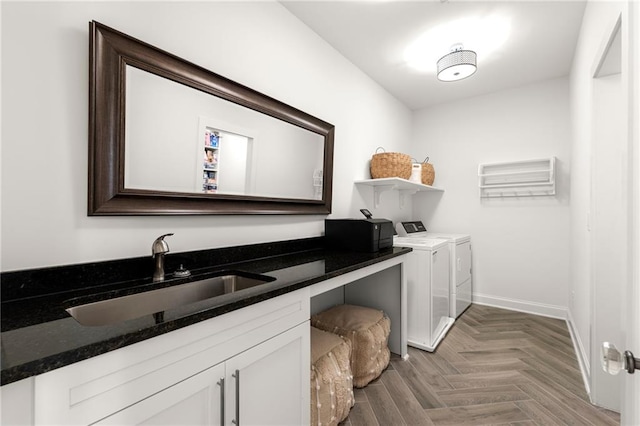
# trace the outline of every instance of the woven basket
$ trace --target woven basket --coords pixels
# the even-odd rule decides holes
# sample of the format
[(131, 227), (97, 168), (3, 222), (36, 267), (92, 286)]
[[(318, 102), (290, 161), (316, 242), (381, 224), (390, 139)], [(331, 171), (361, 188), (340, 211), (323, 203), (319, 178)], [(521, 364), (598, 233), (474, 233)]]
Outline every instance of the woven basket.
[(371, 157), (370, 168), (371, 177), (375, 179), (380, 178), (398, 177), (400, 178), (407, 179), (411, 176), (412, 160), (409, 155), (395, 152), (385, 152), (379, 153), (377, 152)]
[(432, 185), (434, 181), (435, 177), (435, 172), (434, 168), (432, 164), (428, 163), (429, 158), (428, 156), (422, 164), (422, 169), (421, 180), (424, 185)]

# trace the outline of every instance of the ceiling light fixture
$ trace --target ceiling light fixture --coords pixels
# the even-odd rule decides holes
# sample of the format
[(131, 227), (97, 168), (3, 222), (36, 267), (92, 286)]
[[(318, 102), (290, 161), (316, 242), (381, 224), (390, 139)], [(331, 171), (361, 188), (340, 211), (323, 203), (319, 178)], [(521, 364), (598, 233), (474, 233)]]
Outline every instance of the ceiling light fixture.
[(458, 43), (463, 45), (467, 48), (477, 52), (477, 61), (481, 62), (483, 67), (494, 62), (497, 58), (496, 54), (507, 41), (509, 37), (511, 26), (511, 19), (498, 13), (487, 16), (471, 16), (437, 24), (420, 35), (404, 49), (403, 55), (404, 63), (413, 71), (437, 75), (437, 62), (446, 53), (450, 51), (452, 43)]
[(469, 50), (464, 50), (462, 44), (456, 44), (451, 47), (451, 52), (448, 54), (440, 58), (437, 62), (437, 76), (440, 81), (450, 82), (460, 80), (468, 77), (475, 73), (477, 69), (477, 57), (476, 52)]

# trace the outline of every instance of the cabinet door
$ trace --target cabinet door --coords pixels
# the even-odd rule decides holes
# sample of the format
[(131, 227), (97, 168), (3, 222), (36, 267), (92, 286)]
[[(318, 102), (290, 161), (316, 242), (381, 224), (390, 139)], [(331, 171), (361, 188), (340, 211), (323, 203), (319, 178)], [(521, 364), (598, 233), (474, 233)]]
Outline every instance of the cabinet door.
[(226, 383), (227, 389), (226, 424), (230, 426), (268, 425), (291, 426), (309, 425), (310, 395), (309, 381), (310, 377), (310, 351), (309, 322), (307, 321), (279, 335), (232, 358), (226, 362)]
[(224, 397), (223, 392), (225, 370), (223, 364), (210, 368), (176, 384), (96, 423), (100, 425), (202, 425), (222, 425)]
[(0, 387), (0, 425), (23, 425), (21, 426), (35, 425), (34, 412), (34, 377), (30, 377), (20, 381), (11, 383)]

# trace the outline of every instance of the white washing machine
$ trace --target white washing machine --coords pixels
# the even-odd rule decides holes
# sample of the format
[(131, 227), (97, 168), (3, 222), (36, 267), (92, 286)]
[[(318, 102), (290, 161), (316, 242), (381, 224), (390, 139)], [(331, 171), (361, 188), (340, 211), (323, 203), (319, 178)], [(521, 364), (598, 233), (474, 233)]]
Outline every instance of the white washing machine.
[(414, 250), (407, 255), (407, 259), (404, 264), (407, 281), (407, 340), (409, 345), (421, 349), (433, 352), (455, 321), (449, 315), (449, 245), (447, 240), (422, 237), (418, 235), (406, 237), (394, 237), (394, 246), (401, 247), (410, 247)]
[(467, 234), (460, 234), (428, 232), (420, 220), (411, 222), (401, 222), (396, 225), (396, 230), (399, 236), (405, 236), (420, 235), (421, 238), (436, 238), (445, 239), (449, 242), (450, 258), (450, 311), (449, 315), (454, 319), (458, 317), (471, 305), (472, 299), (472, 264), (471, 237)]

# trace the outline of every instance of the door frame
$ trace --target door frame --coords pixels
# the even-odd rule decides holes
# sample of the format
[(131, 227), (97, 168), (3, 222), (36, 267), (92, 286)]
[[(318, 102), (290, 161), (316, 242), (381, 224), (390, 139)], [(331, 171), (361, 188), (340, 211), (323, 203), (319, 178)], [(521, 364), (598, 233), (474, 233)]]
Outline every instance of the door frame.
[[(628, 60), (626, 70), (628, 75), (629, 103), (628, 107), (629, 115), (629, 145), (630, 189), (629, 248), (630, 258), (628, 274), (630, 278), (626, 290), (625, 299), (627, 303), (624, 309), (623, 317), (628, 328), (623, 329), (625, 336), (625, 349), (631, 350), (636, 357), (640, 357), (640, 261), (640, 195), (640, 118), (640, 62), (640, 3), (628, 0), (627, 19)], [(624, 374), (621, 386), (621, 425), (640, 425), (640, 405), (636, 403), (640, 398), (640, 374)]]
[[(591, 114), (590, 213), (590, 323), (590, 361), (589, 382), (591, 403), (613, 410), (620, 410), (622, 393), (617, 385), (620, 381), (602, 371), (600, 363), (600, 349), (603, 341), (610, 341), (619, 346), (623, 344), (622, 326), (624, 313), (615, 308), (624, 301), (624, 292), (629, 279), (628, 272), (629, 257), (626, 248), (630, 241), (627, 224), (630, 215), (629, 182), (629, 168), (621, 169), (622, 188), (618, 187), (619, 195), (608, 200), (605, 188), (600, 181), (607, 175), (605, 167), (611, 167), (618, 150), (628, 154), (628, 134), (623, 129), (616, 133), (628, 118), (628, 77), (624, 64), (626, 59), (622, 46), (626, 29), (622, 9), (607, 26), (593, 61), (591, 71)], [(615, 99), (614, 118), (607, 118), (602, 109), (609, 110), (611, 89), (621, 97)], [(600, 157), (606, 151), (604, 134), (610, 135), (611, 131), (618, 142), (614, 142), (610, 156)], [(625, 227), (620, 234), (608, 228), (611, 223), (618, 223)], [(605, 250), (605, 237), (610, 231), (614, 242)], [(609, 279), (610, 283), (605, 290), (603, 278), (613, 274)], [(622, 269), (614, 267), (613, 258), (620, 261)], [(614, 78), (619, 80), (619, 85), (612, 86)]]
[[(638, 118), (640, 114), (640, 4), (632, 0), (627, 0), (615, 24), (610, 27), (611, 31), (606, 33), (592, 68), (594, 79), (601, 66), (617, 30), (621, 28), (621, 66), (623, 90), (627, 93), (625, 110), (627, 127), (627, 177), (628, 181), (627, 194), (627, 228), (628, 232), (627, 251), (629, 255), (627, 263), (627, 278), (622, 287), (623, 302), (620, 327), (623, 333), (622, 350), (631, 350), (636, 357), (640, 356), (640, 295), (640, 218), (640, 124)], [(640, 407), (637, 403), (640, 398), (640, 378), (638, 374), (621, 373), (620, 386), (621, 425), (640, 425)], [(594, 274), (591, 272), (591, 297), (592, 301), (591, 325), (593, 329), (595, 318), (594, 283)], [(598, 354), (601, 343), (591, 337), (591, 354)], [(600, 368), (599, 357), (593, 357), (590, 369)], [(593, 392), (593, 375), (591, 375), (591, 391)]]

